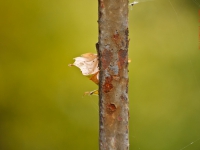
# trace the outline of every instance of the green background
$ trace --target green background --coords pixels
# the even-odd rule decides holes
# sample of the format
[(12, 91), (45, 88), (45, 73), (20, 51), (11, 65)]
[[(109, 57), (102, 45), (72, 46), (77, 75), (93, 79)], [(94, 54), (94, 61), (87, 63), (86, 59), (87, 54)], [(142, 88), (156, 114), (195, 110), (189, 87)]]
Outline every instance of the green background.
[[(0, 150), (98, 150), (98, 96), (83, 96), (84, 92), (97, 89), (96, 85), (83, 76), (77, 67), (68, 67), (68, 64), (73, 63), (73, 58), (88, 52), (96, 53), (95, 44), (98, 40), (97, 7), (97, 1), (86, 0), (80, 1), (59, 0), (55, 1), (45, 0), (22, 0), (14, 1), (0, 1)], [(129, 66), (130, 134), (130, 150), (200, 150), (200, 62), (199, 35), (200, 17), (198, 12), (200, 8), (200, 0), (164, 0), (142, 1), (129, 9), (129, 35), (130, 40), (129, 49), (129, 57), (132, 61)]]

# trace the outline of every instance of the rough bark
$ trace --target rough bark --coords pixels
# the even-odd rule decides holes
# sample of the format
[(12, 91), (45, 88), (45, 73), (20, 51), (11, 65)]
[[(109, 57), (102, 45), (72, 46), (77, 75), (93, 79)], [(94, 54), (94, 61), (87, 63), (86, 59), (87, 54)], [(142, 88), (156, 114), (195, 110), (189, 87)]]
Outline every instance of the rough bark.
[(99, 33), (99, 37), (97, 47), (99, 62), (100, 75), (99, 80), (99, 117), (100, 117), (99, 121), (100, 125), (99, 130), (99, 150), (129, 150), (129, 126), (128, 122), (129, 118), (128, 95), (128, 38), (128, 0), (98, 0), (99, 18), (98, 16)]

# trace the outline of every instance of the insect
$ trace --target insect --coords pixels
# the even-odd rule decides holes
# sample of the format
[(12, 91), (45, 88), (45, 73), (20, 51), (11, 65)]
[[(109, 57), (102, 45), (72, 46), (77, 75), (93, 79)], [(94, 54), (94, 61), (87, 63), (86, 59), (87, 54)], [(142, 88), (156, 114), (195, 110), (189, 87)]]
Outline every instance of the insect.
[[(89, 79), (98, 85), (99, 81), (99, 71), (98, 62), (98, 58), (97, 54), (89, 53), (85, 53), (78, 57), (74, 58), (75, 62), (72, 64), (67, 65), (70, 66), (75, 66), (79, 68), (84, 76), (88, 77)], [(98, 95), (98, 90), (92, 90), (94, 91), (86, 92), (85, 91), (84, 95)], [(128, 60), (129, 64), (131, 61), (129, 58)]]
[(98, 95), (98, 90), (92, 90), (94, 91), (85, 92), (84, 95)]
[(139, 3), (138, 1), (135, 1), (131, 3), (128, 5), (132, 6)]
[(131, 3), (128, 4), (131, 6), (132, 6), (141, 2), (152, 1), (154, 0), (136, 0)]
[[(75, 66), (79, 68), (84, 76), (88, 77), (90, 80), (97, 84), (99, 83), (99, 76), (98, 59), (97, 54), (90, 53), (86, 53), (84, 54), (83, 54), (79, 57), (74, 58), (75, 62), (73, 64), (69, 64), (69, 66)], [(98, 90), (93, 90), (95, 91), (85, 92), (84, 95), (98, 95)]]

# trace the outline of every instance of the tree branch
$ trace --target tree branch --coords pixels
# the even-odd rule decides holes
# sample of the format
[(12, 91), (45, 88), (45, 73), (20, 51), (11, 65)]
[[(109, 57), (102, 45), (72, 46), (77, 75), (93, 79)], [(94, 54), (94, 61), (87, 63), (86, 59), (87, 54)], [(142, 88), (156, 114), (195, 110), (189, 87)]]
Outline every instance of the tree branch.
[(128, 0), (98, 0), (99, 6), (98, 4), (99, 14), (98, 20), (99, 30), (99, 37), (97, 46), (97, 50), (99, 59), (99, 67), (100, 71), (99, 84), (99, 117), (100, 117), (99, 121), (100, 125), (99, 134), (99, 146), (100, 150), (129, 150), (129, 140), (128, 136), (129, 130), (128, 122), (129, 118), (128, 95), (128, 38)]

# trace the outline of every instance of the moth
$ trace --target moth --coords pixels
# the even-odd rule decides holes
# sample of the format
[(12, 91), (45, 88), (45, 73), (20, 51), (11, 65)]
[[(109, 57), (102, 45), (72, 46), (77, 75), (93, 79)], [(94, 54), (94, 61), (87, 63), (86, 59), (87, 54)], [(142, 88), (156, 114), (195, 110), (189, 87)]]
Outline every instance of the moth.
[[(75, 57), (74, 60), (75, 60), (73, 64), (69, 64), (69, 66), (75, 66), (79, 68), (84, 76), (88, 77), (89, 79), (98, 85), (99, 81), (99, 71), (98, 62), (98, 58), (97, 54), (90, 53), (86, 53), (84, 54), (83, 54), (79, 57)], [(93, 90), (95, 91), (85, 92), (84, 96), (85, 95), (98, 95), (98, 90)], [(129, 58), (128, 62), (130, 63), (131, 61)]]
[[(75, 62), (73, 64), (69, 64), (69, 66), (75, 66), (79, 68), (84, 76), (88, 77), (90, 80), (97, 84), (99, 83), (99, 71), (98, 62), (98, 58), (97, 54), (90, 53), (87, 53), (83, 54), (79, 57), (74, 58)], [(89, 92), (85, 92), (84, 96), (85, 95), (98, 95), (98, 90), (96, 90)]]

